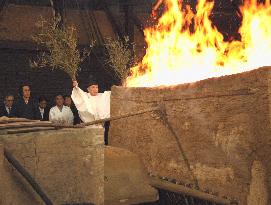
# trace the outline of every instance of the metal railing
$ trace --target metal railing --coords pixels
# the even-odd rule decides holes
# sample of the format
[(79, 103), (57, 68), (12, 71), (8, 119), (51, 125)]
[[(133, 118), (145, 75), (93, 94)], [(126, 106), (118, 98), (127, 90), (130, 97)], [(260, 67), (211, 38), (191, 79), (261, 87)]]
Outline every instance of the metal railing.
[(49, 198), (36, 181), (30, 174), (19, 162), (5, 147), (4, 149), (4, 155), (7, 160), (21, 175), (31, 186), (35, 192), (39, 195), (43, 202), (47, 205), (53, 205), (52, 201)]

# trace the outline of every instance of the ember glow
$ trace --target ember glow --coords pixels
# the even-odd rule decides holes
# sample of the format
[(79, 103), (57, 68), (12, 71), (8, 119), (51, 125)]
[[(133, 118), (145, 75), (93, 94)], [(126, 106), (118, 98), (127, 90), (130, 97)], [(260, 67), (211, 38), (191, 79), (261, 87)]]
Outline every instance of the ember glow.
[[(241, 41), (237, 41), (225, 42), (222, 35), (212, 24), (209, 18), (213, 7), (213, 2), (208, 2), (205, 0), (198, 0), (196, 15), (188, 7), (185, 12), (181, 10), (181, 4), (180, 0), (159, 0), (155, 7), (157, 8), (163, 4), (167, 8), (158, 21), (157, 26), (144, 29), (145, 38), (147, 45), (146, 54), (140, 64), (131, 69), (132, 75), (126, 79), (126, 86), (131, 87), (145, 87), (165, 85), (171, 85), (196, 81), (212, 77), (216, 77), (243, 72), (265, 66), (271, 65), (271, 8), (269, 3), (263, 4), (257, 4), (257, 0), (248, 1), (240, 8), (243, 16), (242, 24), (239, 30), (241, 37)], [(194, 31), (190, 32), (189, 27), (193, 17), (195, 22)]]

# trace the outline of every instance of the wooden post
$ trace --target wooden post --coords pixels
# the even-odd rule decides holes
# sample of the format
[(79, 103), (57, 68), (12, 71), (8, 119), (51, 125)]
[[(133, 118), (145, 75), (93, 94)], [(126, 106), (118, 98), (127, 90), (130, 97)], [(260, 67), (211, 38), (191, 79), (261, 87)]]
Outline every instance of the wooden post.
[(195, 189), (191, 189), (186, 187), (182, 185), (177, 185), (170, 182), (168, 182), (164, 180), (154, 178), (150, 178), (150, 185), (151, 185), (156, 188), (161, 189), (167, 190), (173, 192), (181, 194), (183, 194), (194, 197), (211, 202), (219, 204), (227, 205), (228, 204), (236, 204), (236, 202), (223, 198), (200, 191)]
[(125, 21), (125, 35), (129, 36), (129, 40), (132, 41), (134, 41), (134, 26), (132, 18), (133, 8), (134, 7), (128, 4), (127, 4), (125, 5), (124, 5)]
[(141, 33), (144, 37), (144, 31), (143, 33), (144, 27), (144, 26), (142, 22), (137, 15), (133, 12), (131, 15), (132, 15), (132, 19), (134, 24)]
[(2, 12), (7, 3), (7, 0), (3, 0), (2, 2), (1, 0), (0, 7), (0, 14)]
[(125, 35), (129, 37), (129, 49), (131, 50), (132, 56), (129, 63), (129, 67), (133, 64), (134, 60), (134, 52), (132, 43), (134, 42), (134, 24), (132, 16), (133, 10), (133, 6), (128, 4), (126, 4), (124, 5), (125, 21), (125, 26), (124, 24), (125, 31)]
[(60, 0), (50, 0), (50, 3), (53, 8), (54, 16), (56, 18), (60, 17), (60, 20), (57, 26), (58, 26), (58, 27), (63, 29), (64, 27), (64, 7), (63, 9), (64, 2), (63, 0), (59, 1)]
[(4, 166), (3, 168), (4, 154), (3, 146), (4, 145), (0, 144), (0, 180), (1, 184), (0, 189), (0, 204), (4, 204), (5, 197), (4, 192), (4, 187), (3, 189), (4, 185), (3, 172)]
[(113, 14), (107, 4), (105, 0), (100, 0), (100, 3), (107, 16), (107, 17), (111, 24), (113, 29), (114, 33), (118, 35), (118, 36), (123, 42), (124, 38), (123, 34), (116, 21), (113, 15)]
[(2, 177), (1, 173), (2, 175), (3, 165), (4, 155), (3, 146), (4, 145), (0, 144), (0, 182), (1, 180), (1, 175)]

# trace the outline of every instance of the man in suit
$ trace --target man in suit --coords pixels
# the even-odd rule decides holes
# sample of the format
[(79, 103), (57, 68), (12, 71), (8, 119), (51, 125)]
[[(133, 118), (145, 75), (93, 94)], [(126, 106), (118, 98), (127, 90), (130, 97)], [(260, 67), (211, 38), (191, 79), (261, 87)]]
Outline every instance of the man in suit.
[(47, 99), (43, 96), (40, 96), (39, 99), (39, 104), (38, 108), (40, 116), (40, 120), (43, 121), (49, 121), (49, 112), (50, 108), (49, 110), (47, 103)]
[(16, 117), (29, 119), (34, 120), (38, 120), (40, 119), (40, 115), (38, 110), (38, 106), (36, 102), (31, 98), (31, 94), (30, 85), (28, 84), (22, 84), (22, 85), (20, 88), (20, 97), (17, 102), (15, 106), (15, 113)]
[(0, 117), (2, 116), (11, 117), (15, 117), (15, 109), (13, 105), (14, 103), (14, 96), (12, 95), (6, 95), (4, 100), (4, 104), (5, 105), (1, 106), (0, 111)]

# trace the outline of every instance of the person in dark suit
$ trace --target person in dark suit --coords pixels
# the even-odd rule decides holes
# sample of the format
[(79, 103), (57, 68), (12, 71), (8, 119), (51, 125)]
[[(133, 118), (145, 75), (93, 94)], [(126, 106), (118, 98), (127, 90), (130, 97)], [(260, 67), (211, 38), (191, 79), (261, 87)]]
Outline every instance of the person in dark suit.
[(14, 102), (14, 96), (9, 94), (10, 95), (6, 95), (4, 100), (4, 104), (0, 107), (0, 117), (4, 116), (9, 117), (15, 117), (15, 107), (13, 106)]
[(74, 118), (74, 125), (79, 124), (82, 122), (79, 116), (79, 115), (78, 111), (73, 102), (71, 98), (71, 96), (65, 95), (64, 98), (64, 105), (70, 107), (71, 111), (73, 112)]
[(40, 96), (39, 99), (38, 112), (39, 110), (40, 120), (43, 121), (49, 121), (49, 113), (50, 109), (48, 108), (47, 101), (46, 97), (42, 96)]
[(31, 94), (30, 85), (28, 84), (22, 84), (22, 86), (20, 88), (20, 97), (17, 102), (15, 106), (15, 116), (20, 118), (24, 118), (34, 120), (38, 120), (40, 119), (40, 115), (38, 110), (38, 106), (34, 99), (32, 97), (31, 99)]

